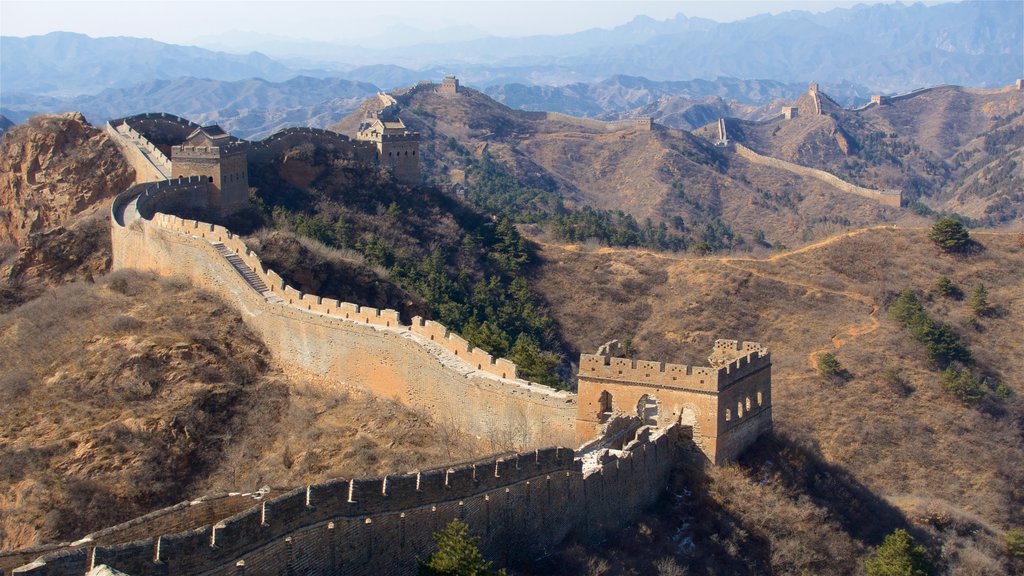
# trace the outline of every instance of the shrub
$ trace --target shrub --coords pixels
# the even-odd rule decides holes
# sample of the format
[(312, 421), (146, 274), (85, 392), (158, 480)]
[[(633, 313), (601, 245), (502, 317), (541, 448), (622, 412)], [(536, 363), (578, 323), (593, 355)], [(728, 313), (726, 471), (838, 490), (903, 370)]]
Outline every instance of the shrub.
[(496, 572), (491, 571), (492, 562), (484, 560), (479, 549), (480, 537), (469, 537), (469, 525), (456, 518), (451, 521), (444, 529), (434, 534), (433, 538), (437, 542), (438, 548), (431, 556), (428, 562), (419, 562), (418, 575), (423, 576), (489, 576), (493, 574), (504, 576), (505, 570), (500, 570)]
[(1018, 558), (1024, 558), (1024, 529), (1017, 528), (1008, 530), (1005, 535), (1005, 541), (1007, 552), (1011, 557)]
[(971, 374), (966, 368), (962, 369), (957, 369), (951, 366), (943, 372), (941, 379), (942, 386), (949, 392), (956, 396), (962, 401), (969, 403), (979, 400), (984, 397), (985, 393), (980, 381)]
[(970, 363), (972, 356), (970, 349), (949, 326), (930, 318), (915, 293), (909, 289), (899, 295), (889, 307), (889, 315), (904, 325), (915, 339), (926, 345), (930, 359), (938, 363), (942, 366), (946, 366), (953, 362)]
[(916, 543), (912, 537), (903, 529), (898, 529), (886, 537), (882, 545), (878, 547), (873, 555), (864, 562), (868, 576), (925, 576), (935, 573), (935, 568), (927, 555), (923, 546)]
[(820, 375), (826, 380), (832, 380), (840, 375), (842, 371), (842, 367), (841, 364), (834, 354), (826, 352), (820, 356), (817, 361), (817, 369)]
[(973, 312), (977, 316), (987, 316), (991, 311), (991, 307), (988, 301), (988, 295), (987, 288), (982, 284), (978, 284), (973, 290), (969, 302), (969, 304)]
[(968, 232), (962, 223), (950, 217), (943, 217), (934, 224), (928, 235), (930, 239), (946, 252), (956, 252), (965, 250), (970, 245), (970, 237)]
[(945, 298), (956, 300), (961, 300), (964, 295), (962, 290), (947, 277), (943, 276), (938, 281), (936, 284), (936, 289), (939, 295)]

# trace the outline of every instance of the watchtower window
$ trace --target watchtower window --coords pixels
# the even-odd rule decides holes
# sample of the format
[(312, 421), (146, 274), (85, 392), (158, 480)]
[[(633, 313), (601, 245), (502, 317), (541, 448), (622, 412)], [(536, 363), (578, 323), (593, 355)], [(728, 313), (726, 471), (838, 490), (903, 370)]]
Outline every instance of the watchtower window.
[(731, 411), (730, 409), (726, 409), (725, 412), (725, 420), (728, 421), (726, 422), (731, 421)]
[(599, 398), (599, 414), (610, 414), (613, 408), (612, 395), (607, 391), (602, 391)]
[(756, 395), (756, 398), (758, 406), (761, 406), (763, 401), (762, 395), (762, 391), (758, 391)]
[(742, 418), (744, 413), (743, 410), (743, 406), (742, 402), (738, 402), (737, 405), (737, 418)]
[(748, 396), (745, 400), (745, 407), (748, 412), (751, 408), (751, 400)]

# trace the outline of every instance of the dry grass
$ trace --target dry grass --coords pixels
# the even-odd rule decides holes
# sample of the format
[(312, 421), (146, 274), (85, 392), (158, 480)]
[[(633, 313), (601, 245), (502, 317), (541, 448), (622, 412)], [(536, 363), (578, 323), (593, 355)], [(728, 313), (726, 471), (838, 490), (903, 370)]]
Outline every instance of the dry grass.
[(267, 362), (268, 352), (227, 304), (182, 282), (129, 273), (115, 273), (92, 283), (68, 283), (0, 316), (0, 401), (5, 406), (0, 430), (0, 549), (12, 549), (57, 540), (67, 540), (182, 500), (214, 491), (257, 488), (263, 485), (288, 486), (339, 476), (369, 476), (397, 469), (427, 468), (479, 454), (482, 447), (403, 407), (359, 393), (333, 389), (315, 389), (280, 375)]
[[(927, 239), (924, 230), (873, 229), (802, 251), (769, 259), (683, 258), (632, 251), (578, 252), (545, 247), (536, 285), (551, 303), (556, 320), (576, 348), (589, 353), (606, 339), (631, 337), (639, 357), (701, 364), (716, 337), (759, 340), (772, 349), (775, 428), (791, 456), (763, 454), (740, 467), (710, 471), (706, 496), (720, 511), (706, 532), (728, 541), (729, 525), (750, 535), (733, 542), (740, 549), (749, 538), (761, 537), (770, 544), (765, 566), (750, 571), (837, 573), (859, 570), (860, 560), (885, 532), (902, 525), (912, 526), (951, 570), (985, 574), (986, 566), (1008, 566), (997, 543), (1006, 529), (1024, 525), (1024, 439), (1020, 423), (1024, 417), (1024, 343), (1018, 331), (1024, 314), (1024, 269), (1020, 265), (1024, 252), (1011, 234), (974, 233), (986, 250), (968, 257), (941, 254)], [(956, 327), (975, 353), (977, 372), (999, 379), (1015, 392), (1009, 399), (966, 406), (940, 388), (938, 368), (928, 362), (925, 350), (884, 313), (888, 300), (907, 287), (921, 292), (931, 315)], [(983, 282), (1000, 313), (980, 319), (980, 330), (967, 326), (968, 304), (934, 297), (934, 284), (943, 275), (967, 290)], [(832, 351), (852, 376), (842, 385), (822, 384), (812, 367), (815, 353)], [(838, 485), (850, 495), (834, 501), (819, 495), (815, 478), (796, 475), (804, 467), (846, 479)], [(850, 507), (892, 511), (881, 519), (863, 518), (876, 529), (866, 534), (845, 518)], [(785, 459), (806, 464), (789, 464), (791, 480), (778, 471)], [(817, 565), (815, 558), (834, 559), (830, 569)], [(757, 472), (770, 461), (773, 472), (763, 477)]]

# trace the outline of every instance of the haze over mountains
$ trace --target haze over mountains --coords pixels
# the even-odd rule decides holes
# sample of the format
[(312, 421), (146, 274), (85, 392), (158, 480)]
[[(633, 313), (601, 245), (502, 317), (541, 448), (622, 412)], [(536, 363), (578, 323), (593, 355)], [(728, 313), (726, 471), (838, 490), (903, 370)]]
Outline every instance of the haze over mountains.
[[(94, 121), (157, 108), (219, 122), (252, 112), (258, 118), (235, 122), (232, 128), (250, 136), (287, 124), (325, 125), (316, 112), (289, 116), (289, 108), (317, 106), (334, 109), (337, 118), (355, 108), (354, 100), (378, 89), (389, 90), (452, 72), (513, 108), (542, 109), (596, 117), (653, 105), (661, 98), (681, 95), (694, 100), (712, 96), (758, 105), (795, 97), (809, 81), (816, 81), (844, 106), (864, 102), (870, 94), (896, 92), (942, 83), (981, 87), (1005, 86), (1021, 75), (1024, 7), (1020, 2), (973, 2), (935, 5), (876, 4), (821, 13), (791, 12), (723, 23), (681, 15), (661, 22), (642, 16), (613, 29), (596, 29), (565, 35), (506, 38), (491, 37), (397, 47), (356, 47), (317, 43), (266, 43), (266, 36), (253, 36), (251, 45), (244, 45), (244, 36), (233, 35), (221, 42), (248, 50), (263, 43), (290, 57), (277, 59), (259, 52), (235, 54), (130, 37), (96, 38), (64, 32), (21, 38), (1, 37), (0, 112), (18, 123), (33, 113), (81, 110)], [(321, 83), (295, 77), (348, 78)], [(409, 33), (410, 43), (423, 36)], [(658, 112), (657, 105), (643, 113)]]

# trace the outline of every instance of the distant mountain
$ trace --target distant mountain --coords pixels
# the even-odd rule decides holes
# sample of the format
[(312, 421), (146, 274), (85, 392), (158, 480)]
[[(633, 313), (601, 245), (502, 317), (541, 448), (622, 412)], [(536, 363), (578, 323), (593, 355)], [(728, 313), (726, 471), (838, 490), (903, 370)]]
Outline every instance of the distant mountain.
[(109, 89), (96, 95), (65, 99), (42, 99), (29, 95), (5, 95), (3, 113), (19, 122), (34, 114), (62, 112), (72, 110), (80, 111), (92, 122), (99, 124), (113, 118), (149, 111), (164, 111), (187, 117), (201, 123), (217, 122), (237, 136), (248, 138), (261, 138), (281, 128), (292, 126), (326, 127), (357, 108), (361, 102), (379, 91), (375, 85), (335, 78), (321, 79), (300, 76), (278, 83), (257, 79), (249, 79), (229, 82), (194, 78), (178, 78), (171, 80), (151, 80), (127, 88)]
[[(618, 75), (597, 83), (575, 83), (563, 86), (531, 86), (518, 83), (486, 87), (483, 92), (500, 102), (515, 109), (551, 111), (578, 116), (595, 117), (608, 120), (644, 115), (651, 116), (661, 123), (677, 128), (694, 129), (722, 116), (757, 119), (779, 113), (779, 101), (794, 99), (807, 90), (805, 83), (786, 83), (770, 80), (744, 80), (732, 78), (719, 78), (715, 80), (655, 81), (640, 77)], [(858, 105), (867, 101), (870, 89), (847, 83), (825, 87), (846, 105)]]
[(127, 87), (151, 79), (168, 79), (186, 76), (232, 80), (257, 77), (273, 81), (285, 80), (296, 75), (296, 71), (260, 53), (241, 55), (210, 51), (202, 48), (169, 44), (147, 39), (125, 37), (91, 38), (85, 35), (65, 32), (54, 32), (49, 34), (22, 38), (6, 36), (0, 37), (0, 65), (3, 71), (0, 89), (4, 94), (20, 92), (58, 96), (72, 96), (99, 92), (107, 88)]
[[(280, 39), (260, 43), (264, 37), (253, 35), (249, 45), (278, 50), (279, 61), (258, 52), (240, 55), (135, 38), (95, 38), (63, 32), (24, 38), (0, 37), (3, 75), (0, 90), (5, 95), (17, 92), (66, 97), (131, 86), (151, 79), (170, 79), (185, 76), (228, 81), (254, 77), (280, 82), (299, 74), (321, 77), (340, 76), (392, 89), (446, 73), (456, 73), (465, 83), (481, 87), (511, 84), (563, 86), (578, 82), (595, 83), (617, 75), (645, 77), (653, 81), (730, 78), (769, 78), (784, 84), (819, 82), (841, 99), (846, 96), (834, 88), (844, 82), (866, 87), (867, 92), (895, 93), (940, 83), (990, 88), (1009, 84), (1024, 71), (1024, 2), (1012, 0), (908, 5), (893, 3), (866, 5), (820, 13), (796, 11), (724, 23), (681, 15), (659, 22), (643, 15), (612, 29), (594, 29), (572, 34), (513, 38), (492, 37), (425, 43), (399, 47), (392, 45), (347, 46)], [(232, 39), (231, 46), (243, 46), (245, 36)], [(398, 44), (417, 40), (415, 35), (395, 40)]]
[(889, 3), (866, 5), (820, 13), (796, 11), (723, 23), (681, 15), (659, 22), (643, 15), (613, 29), (593, 29), (573, 34), (511, 38), (491, 37), (391, 49), (378, 46), (337, 46), (331, 57), (350, 66), (389, 64), (413, 70), (440, 69), (457, 74), (468, 83), (484, 87), (509, 83), (563, 85), (579, 82), (593, 83), (615, 75), (642, 76), (653, 80), (710, 79), (721, 77), (769, 78), (786, 83), (818, 82), (832, 85), (848, 82), (870, 87), (873, 92), (902, 92), (923, 86), (950, 84), (991, 88), (1011, 83), (1024, 69), (1024, 2), (1014, 1), (977, 1), (934, 5)]

